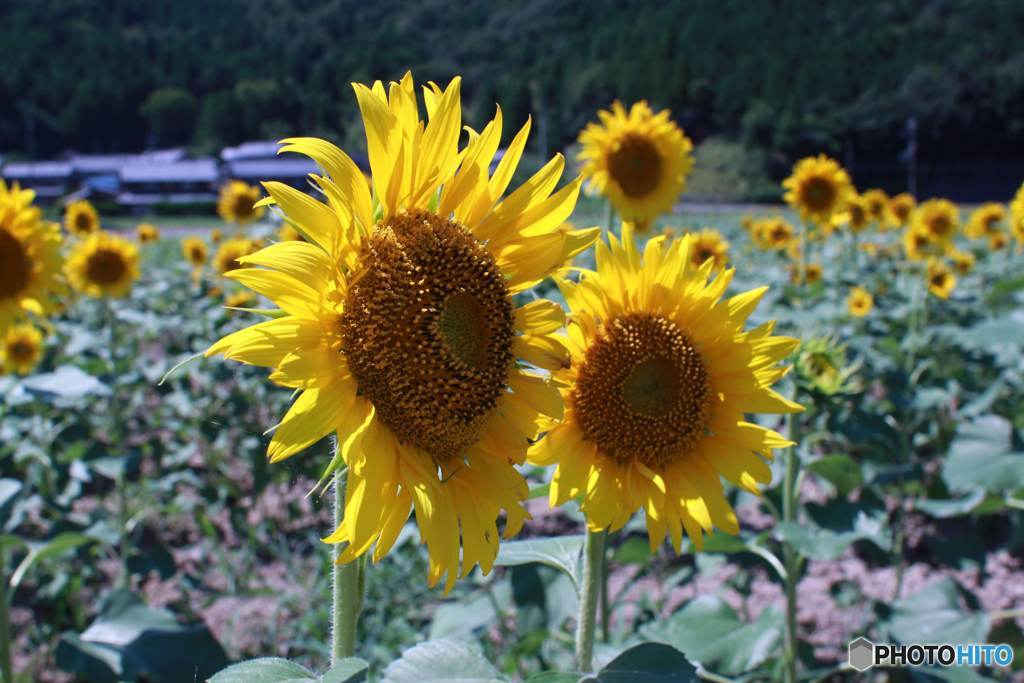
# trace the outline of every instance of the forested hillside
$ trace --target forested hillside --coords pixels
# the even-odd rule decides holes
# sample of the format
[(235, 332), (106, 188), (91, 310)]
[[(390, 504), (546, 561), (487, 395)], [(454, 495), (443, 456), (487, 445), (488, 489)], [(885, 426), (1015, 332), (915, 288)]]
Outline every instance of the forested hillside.
[(543, 118), (536, 144), (551, 150), (567, 145), (596, 109), (615, 99), (647, 98), (670, 109), (696, 141), (718, 134), (771, 152), (779, 162), (805, 152), (830, 151), (864, 158), (894, 159), (904, 143), (905, 120), (912, 114), (919, 118), (922, 154), (933, 159), (1011, 158), (1024, 148), (1024, 4), (1002, 0), (920, 0), (803, 2), (799, 0), (656, 2), (518, 0), (514, 2), (424, 0), (416, 3), (288, 0), (65, 1), (6, 0), (0, 8), (0, 103), (0, 152), (39, 157), (70, 148), (86, 151), (134, 150), (144, 146), (187, 144), (201, 151), (247, 139), (304, 132), (357, 143), (350, 81), (396, 77), (412, 66), (418, 79), (466, 76), (466, 99), (472, 118), (481, 122), (498, 100), (514, 122), (533, 112)]

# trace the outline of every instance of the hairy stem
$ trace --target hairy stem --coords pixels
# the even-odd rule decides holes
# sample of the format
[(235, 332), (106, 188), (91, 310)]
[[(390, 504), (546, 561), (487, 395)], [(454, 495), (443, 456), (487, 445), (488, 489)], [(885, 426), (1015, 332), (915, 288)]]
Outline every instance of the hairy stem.
[(593, 672), (593, 650), (595, 634), (595, 625), (602, 580), (602, 572), (607, 531), (592, 531), (588, 529), (585, 542), (583, 575), (580, 589), (579, 617), (577, 621), (575, 642), (577, 665), (580, 672), (589, 673)]
[[(357, 560), (339, 564), (342, 549), (340, 544), (334, 544), (332, 553), (333, 561), (333, 585), (331, 624), (331, 663), (332, 667), (341, 659), (353, 656), (355, 652), (356, 631), (361, 603), (360, 582), (360, 564)], [(345, 471), (341, 467), (334, 473), (334, 502), (333, 506), (335, 529), (342, 523), (344, 511), (345, 487)]]

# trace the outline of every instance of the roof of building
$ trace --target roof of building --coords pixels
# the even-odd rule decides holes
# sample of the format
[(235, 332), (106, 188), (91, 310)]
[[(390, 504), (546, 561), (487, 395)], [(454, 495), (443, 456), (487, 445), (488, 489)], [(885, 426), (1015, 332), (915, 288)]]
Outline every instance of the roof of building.
[(247, 180), (270, 180), (286, 178), (302, 178), (309, 174), (319, 171), (317, 165), (307, 158), (276, 158), (260, 160), (241, 160), (226, 162), (226, 173), (229, 177)]
[(65, 162), (49, 161), (42, 161), (38, 162), (13, 162), (5, 164), (0, 170), (0, 176), (11, 179), (50, 178), (68, 178), (71, 173), (71, 165)]
[(215, 159), (209, 158), (186, 160), (169, 163), (155, 162), (135, 162), (122, 167), (120, 173), (122, 182), (216, 182), (219, 177), (218, 167)]
[(262, 159), (272, 159), (276, 157), (281, 145), (275, 141), (249, 141), (241, 144), (235, 147), (228, 147), (223, 149), (220, 156), (225, 161), (249, 160)]
[(133, 154), (83, 154), (71, 153), (68, 157), (68, 161), (76, 172), (85, 174), (118, 173), (122, 167), (129, 164), (153, 162), (160, 163), (175, 162), (184, 159), (185, 151), (182, 147), (172, 149), (154, 150)]
[(217, 196), (214, 192), (172, 193), (140, 193), (124, 192), (117, 195), (116, 200), (121, 206), (150, 206), (156, 204), (203, 204), (216, 202)]

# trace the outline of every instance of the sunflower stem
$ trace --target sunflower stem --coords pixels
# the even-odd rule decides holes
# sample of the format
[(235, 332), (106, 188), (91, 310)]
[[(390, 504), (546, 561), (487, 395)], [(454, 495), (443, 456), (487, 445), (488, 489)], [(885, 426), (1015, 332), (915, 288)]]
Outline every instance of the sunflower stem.
[[(339, 561), (342, 551), (340, 544), (334, 544), (332, 552), (333, 565), (332, 569), (333, 587), (331, 625), (331, 667), (335, 666), (341, 659), (353, 656), (355, 652), (355, 640), (361, 600), (360, 589), (360, 563), (356, 561), (341, 563)], [(345, 488), (346, 483), (343, 469), (339, 468), (334, 475), (334, 503), (333, 508), (335, 529), (342, 524), (344, 510)]]
[(588, 528), (585, 541), (583, 574), (580, 593), (579, 616), (577, 621), (575, 642), (577, 666), (580, 672), (590, 674), (593, 670), (593, 651), (597, 610), (601, 588), (604, 559), (604, 552), (607, 534), (607, 530), (593, 531)]
[(8, 584), (6, 574), (6, 555), (3, 540), (0, 538), (0, 667), (3, 683), (14, 683), (10, 637), (9, 602)]
[(602, 630), (601, 635), (602, 642), (606, 643), (610, 642), (610, 613), (611, 611), (609, 601), (609, 556), (610, 548), (606, 546), (602, 553), (601, 584), (600, 604), (601, 622), (601, 626)]
[[(797, 683), (797, 655), (798, 645), (797, 614), (797, 584), (801, 558), (791, 543), (785, 542), (784, 549), (786, 613), (785, 648), (785, 667), (787, 683)], [(798, 488), (797, 484), (799, 465), (796, 445), (790, 447), (786, 455), (785, 470), (783, 484), (783, 522), (794, 523), (797, 517), (796, 512), (798, 501)], [(797, 413), (787, 415), (788, 440), (799, 443), (799, 421)], [(798, 397), (798, 392), (794, 389), (794, 402)]]

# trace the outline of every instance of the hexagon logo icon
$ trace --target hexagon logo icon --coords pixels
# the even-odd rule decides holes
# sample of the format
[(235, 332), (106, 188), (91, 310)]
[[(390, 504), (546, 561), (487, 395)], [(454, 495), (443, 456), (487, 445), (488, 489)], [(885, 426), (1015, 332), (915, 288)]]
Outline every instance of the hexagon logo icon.
[(860, 637), (849, 643), (848, 650), (848, 660), (851, 667), (858, 671), (864, 671), (873, 666), (873, 658), (874, 644), (863, 637)]

